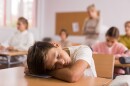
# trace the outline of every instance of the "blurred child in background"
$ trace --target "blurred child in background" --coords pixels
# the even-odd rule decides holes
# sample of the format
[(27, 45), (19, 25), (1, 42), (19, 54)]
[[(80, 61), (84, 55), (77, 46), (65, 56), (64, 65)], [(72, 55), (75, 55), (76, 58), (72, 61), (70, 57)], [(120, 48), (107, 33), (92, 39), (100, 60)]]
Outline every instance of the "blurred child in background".
[(33, 46), (34, 41), (34, 37), (33, 37), (32, 33), (28, 32), (28, 20), (23, 17), (19, 17), (21, 18), (18, 18), (17, 25), (17, 30), (11, 38), (7, 41), (3, 43), (1, 43), (1, 47), (2, 47), (8, 50), (14, 50), (27, 51), (32, 44)]
[(60, 42), (59, 42), (62, 47), (68, 47), (72, 45), (70, 41), (67, 39), (69, 34), (68, 33), (66, 29), (61, 29), (60, 34), (59, 34), (61, 39)]
[[(118, 28), (114, 27), (113, 27), (109, 28), (109, 29), (106, 33), (106, 41), (98, 43), (92, 46), (93, 51), (94, 53), (107, 54), (113, 54), (115, 57), (115, 59), (119, 59), (122, 55), (123, 56), (127, 57), (128, 55), (127, 56), (126, 51), (128, 51), (128, 48), (126, 47), (122, 44), (118, 42), (119, 36), (119, 32)], [(115, 68), (115, 72), (113, 73), (118, 74), (125, 74), (125, 70), (122, 68)]]
[(127, 21), (125, 24), (125, 33), (127, 34), (120, 36), (119, 41), (120, 42), (125, 45), (129, 50), (130, 48), (130, 21)]
[[(21, 18), (18, 18), (17, 25), (17, 30), (11, 38), (7, 41), (3, 43), (1, 43), (0, 49), (2, 50), (17, 51), (28, 51), (29, 47), (33, 45), (34, 43), (34, 38), (32, 34), (32, 32), (31, 34), (28, 30), (28, 20), (23, 17), (19, 17)], [(21, 56), (23, 57), (10, 58), (13, 60), (25, 61), (26, 59), (26, 57)]]

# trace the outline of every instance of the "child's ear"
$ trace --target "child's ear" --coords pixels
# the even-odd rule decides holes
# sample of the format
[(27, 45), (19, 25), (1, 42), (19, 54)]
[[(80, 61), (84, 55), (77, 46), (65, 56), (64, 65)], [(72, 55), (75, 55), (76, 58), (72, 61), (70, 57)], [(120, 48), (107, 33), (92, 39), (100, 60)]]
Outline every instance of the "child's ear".
[(62, 49), (61, 45), (57, 43), (55, 45), (56, 48), (61, 48)]

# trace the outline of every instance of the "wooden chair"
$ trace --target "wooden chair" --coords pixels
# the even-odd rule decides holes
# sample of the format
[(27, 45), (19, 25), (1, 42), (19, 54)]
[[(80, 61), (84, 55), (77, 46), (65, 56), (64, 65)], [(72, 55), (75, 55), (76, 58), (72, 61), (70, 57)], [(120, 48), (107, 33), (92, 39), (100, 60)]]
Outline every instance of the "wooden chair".
[(78, 46), (82, 44), (76, 43), (72, 43), (72, 46)]
[(101, 77), (106, 78), (113, 79), (114, 66), (115, 60), (114, 56), (113, 55), (103, 54), (93, 54), (93, 58), (95, 63), (96, 73), (97, 71), (97, 77)]

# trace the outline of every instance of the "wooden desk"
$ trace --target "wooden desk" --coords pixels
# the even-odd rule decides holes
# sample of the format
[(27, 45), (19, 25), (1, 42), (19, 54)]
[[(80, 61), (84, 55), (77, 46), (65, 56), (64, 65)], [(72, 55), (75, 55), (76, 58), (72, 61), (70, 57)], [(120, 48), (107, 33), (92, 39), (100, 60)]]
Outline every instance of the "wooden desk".
[(6, 51), (4, 52), (0, 52), (0, 56), (2, 57), (6, 57), (7, 59), (7, 61), (0, 61), (1, 64), (8, 64), (8, 66), (9, 68), (11, 64), (16, 64), (21, 62), (11, 62), (11, 57), (16, 56), (27, 55), (27, 51)]
[(107, 86), (107, 84), (111, 82), (111, 79), (99, 78), (85, 77), (81, 78), (78, 82), (74, 83), (70, 83), (55, 79), (51, 78), (46, 79), (44, 78), (40, 78), (25, 76), (24, 73), (24, 68), (22, 67), (17, 67), (15, 68), (11, 68), (0, 70), (0, 86)]
[(130, 67), (130, 64), (122, 64), (118, 61), (120, 60), (115, 60), (115, 64), (114, 65), (118, 67)]
[(130, 64), (122, 64), (118, 61), (120, 60), (115, 60), (115, 64), (113, 64), (117, 67), (121, 67), (125, 68), (126, 72), (126, 74), (130, 74)]

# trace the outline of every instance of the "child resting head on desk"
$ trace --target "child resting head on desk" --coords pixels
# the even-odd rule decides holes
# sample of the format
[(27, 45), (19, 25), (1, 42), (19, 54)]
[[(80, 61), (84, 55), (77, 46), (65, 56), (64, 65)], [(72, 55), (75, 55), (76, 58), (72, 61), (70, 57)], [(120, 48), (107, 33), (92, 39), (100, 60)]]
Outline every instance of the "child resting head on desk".
[(41, 42), (37, 42), (31, 47), (30, 48), (28, 52), (27, 61), (28, 69), (29, 73), (38, 75), (47, 74), (48, 74), (54, 77), (55, 78), (70, 82), (75, 82), (79, 80), (83, 75), (88, 76), (96, 77), (96, 74), (94, 62), (92, 57), (92, 53), (91, 49), (87, 46), (83, 45), (78, 46), (74, 46), (62, 49), (60, 45), (56, 43)]

